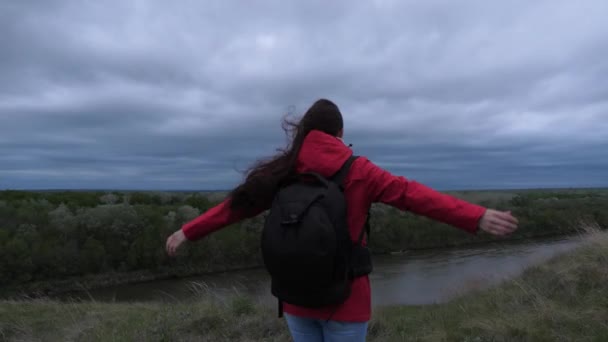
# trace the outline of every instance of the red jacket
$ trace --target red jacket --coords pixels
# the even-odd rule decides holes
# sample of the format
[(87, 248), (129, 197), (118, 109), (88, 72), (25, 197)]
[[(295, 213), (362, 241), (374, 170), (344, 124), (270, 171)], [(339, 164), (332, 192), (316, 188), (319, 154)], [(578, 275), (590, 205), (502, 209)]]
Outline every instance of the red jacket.
[[(479, 219), (485, 213), (485, 208), (436, 191), (424, 185), (390, 173), (380, 168), (364, 157), (359, 157), (354, 162), (345, 180), (345, 193), (349, 214), (348, 221), (352, 240), (356, 241), (361, 228), (364, 224), (369, 209), (372, 203), (376, 202), (385, 204), (455, 226), (471, 233), (476, 233)], [(319, 131), (312, 131), (306, 137), (297, 161), (297, 172), (315, 171), (325, 176), (333, 175), (352, 154), (352, 150), (339, 139)], [(351, 321), (368, 321), (371, 316), (371, 294), (369, 278), (364, 276), (354, 279), (351, 296), (334, 312), (335, 307), (324, 309), (310, 309), (284, 304), (284, 311), (289, 314), (322, 319), (330, 317), (334, 320)], [(196, 240), (224, 227), (267, 210), (269, 208), (261, 208), (256, 212), (246, 215), (229, 209), (228, 199), (181, 227), (188, 240)]]

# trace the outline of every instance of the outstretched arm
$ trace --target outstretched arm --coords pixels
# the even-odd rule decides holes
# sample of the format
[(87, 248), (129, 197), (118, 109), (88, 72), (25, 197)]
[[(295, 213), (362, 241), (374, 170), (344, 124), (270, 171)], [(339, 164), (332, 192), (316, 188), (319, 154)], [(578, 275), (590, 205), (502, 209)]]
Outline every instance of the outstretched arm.
[(508, 212), (501, 212), (480, 206), (437, 191), (429, 187), (401, 176), (396, 176), (377, 166), (365, 158), (363, 167), (368, 185), (369, 196), (373, 202), (384, 203), (405, 211), (406, 210), (459, 228), (471, 233), (475, 233), (480, 229), (496, 235), (504, 235), (513, 232), (517, 227), (517, 219)]
[(167, 252), (170, 256), (174, 256), (180, 245), (187, 241), (194, 241), (202, 238), (222, 228), (245, 219), (253, 217), (263, 212), (266, 208), (247, 211), (243, 210), (234, 210), (230, 208), (230, 200), (228, 198), (199, 216), (193, 220), (185, 224), (168, 238), (166, 242), (166, 248)]

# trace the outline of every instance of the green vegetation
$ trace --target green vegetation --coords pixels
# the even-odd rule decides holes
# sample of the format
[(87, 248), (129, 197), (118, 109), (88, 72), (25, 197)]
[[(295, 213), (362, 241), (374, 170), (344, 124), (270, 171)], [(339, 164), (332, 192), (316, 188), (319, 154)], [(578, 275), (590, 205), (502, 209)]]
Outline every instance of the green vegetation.
[[(113, 192), (71, 192), (67, 191), (47, 192), (1, 191), (0, 196), (0, 295), (10, 295), (19, 292), (49, 294), (54, 292), (157, 278), (185, 275), (260, 265), (259, 237), (264, 215), (231, 226), (183, 249), (177, 259), (168, 258), (163, 248), (168, 235), (218, 202), (217, 194), (199, 193)], [(508, 239), (518, 239), (571, 233), (579, 221), (592, 221), (604, 226), (608, 226), (608, 190), (544, 190), (511, 192), (489, 191), (452, 192), (455, 196), (494, 208), (512, 210), (521, 222), (520, 229)], [(498, 238), (483, 234), (473, 236), (443, 224), (383, 205), (373, 206), (371, 246), (376, 253), (413, 249), (443, 247), (491, 241)]]
[[(473, 291), (446, 304), (419, 307), (409, 306), (388, 307), (376, 310), (369, 328), (369, 341), (608, 341), (608, 233), (591, 232), (586, 242), (575, 251), (559, 256), (545, 264), (526, 270), (521, 276), (490, 289)], [(284, 320), (276, 318), (275, 302), (267, 298), (256, 299), (237, 296), (222, 301), (210, 293), (201, 293), (198, 300), (168, 304), (152, 303), (61, 303), (45, 300), (17, 301), (0, 301), (0, 337), (8, 341), (34, 340), (55, 341), (285, 341), (290, 338)]]
[[(582, 222), (595, 222), (605, 228), (608, 223), (608, 190), (590, 190), (575, 189), (573, 190), (544, 190), (540, 191), (524, 190), (515, 192), (499, 191), (466, 191), (454, 192), (450, 194), (459, 198), (491, 208), (502, 210), (511, 210), (520, 222), (519, 228), (512, 236), (505, 238), (511, 240), (562, 235), (573, 233)], [(473, 235), (464, 233), (445, 224), (379, 204), (372, 209), (372, 226), (371, 247), (377, 254), (400, 250), (447, 247), (496, 241), (506, 239), (485, 234)]]

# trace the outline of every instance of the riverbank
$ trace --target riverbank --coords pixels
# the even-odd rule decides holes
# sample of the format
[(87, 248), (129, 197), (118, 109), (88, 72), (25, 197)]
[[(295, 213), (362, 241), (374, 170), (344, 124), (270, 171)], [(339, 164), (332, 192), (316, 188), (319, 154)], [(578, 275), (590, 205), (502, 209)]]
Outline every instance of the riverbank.
[[(400, 306), (377, 309), (370, 325), (370, 341), (486, 341), (490, 340), (505, 341), (517, 340), (552, 341), (558, 340), (599, 341), (608, 340), (608, 235), (603, 232), (591, 232), (581, 247), (539, 266), (528, 269), (521, 276), (490, 289), (478, 290), (473, 286), (462, 290), (468, 293), (445, 304), (425, 306)], [(194, 341), (284, 341), (289, 339), (284, 321), (276, 318), (275, 301), (270, 297), (252, 299), (237, 295), (224, 301), (201, 289), (199, 300), (171, 304), (151, 303), (60, 303), (44, 300), (0, 302), (0, 336), (7, 340), (90, 341), (122, 340), (129, 341)]]
[(0, 290), (1, 295), (0, 299), (7, 299), (56, 297), (60, 296), (86, 292), (114, 286), (130, 284), (137, 284), (177, 278), (184, 278), (207, 275), (212, 275), (227, 272), (236, 272), (254, 269), (258, 269), (263, 266), (256, 262), (248, 264), (243, 264), (239, 266), (227, 267), (218, 266), (213, 268), (203, 267), (178, 267), (163, 271), (148, 271), (114, 272), (61, 279), (27, 283), (17, 286), (5, 287)]
[[(153, 272), (145, 271), (126, 272), (122, 273), (116, 272), (76, 277), (58, 280), (53, 280), (24, 284), (18, 287), (4, 289), (1, 299), (13, 299), (26, 298), (30, 299), (44, 297), (61, 299), (70, 298), (74, 296), (80, 298), (89, 297), (89, 292), (93, 294), (100, 290), (119, 286), (152, 284), (156, 282), (195, 279), (202, 277), (210, 277), (235, 274), (246, 271), (263, 271), (263, 264), (254, 262), (237, 267), (224, 268), (220, 265), (211, 269), (207, 268), (183, 267), (177, 266), (169, 270)], [(374, 253), (374, 259), (386, 257), (406, 255), (411, 256), (418, 256), (425, 252), (440, 253), (449, 253), (453, 251), (461, 251), (478, 247), (491, 248), (498, 245), (501, 249), (511, 246), (538, 242), (543, 243), (553, 241), (560, 241), (577, 238), (579, 233), (573, 234), (564, 234), (543, 236), (528, 238), (513, 238), (491, 241), (481, 241), (434, 248), (416, 248), (404, 251), (397, 251), (385, 253)]]

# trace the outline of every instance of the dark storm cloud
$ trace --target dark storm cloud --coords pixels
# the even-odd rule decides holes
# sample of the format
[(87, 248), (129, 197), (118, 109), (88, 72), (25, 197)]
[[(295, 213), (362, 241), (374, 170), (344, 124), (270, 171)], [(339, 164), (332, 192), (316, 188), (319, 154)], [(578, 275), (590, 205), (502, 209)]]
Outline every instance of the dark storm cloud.
[(608, 61), (608, 30), (604, 18), (608, 5), (605, 1), (465, 2), (438, 1), (304, 2), (293, 4), (272, 0), (246, 6), (239, 2), (182, 2), (173, 5), (140, 1), (6, 1), (0, 7), (0, 188), (228, 188), (240, 179), (240, 172), (254, 160), (271, 154), (286, 141), (279, 122), (287, 112), (300, 113), (319, 96), (335, 100), (345, 115), (346, 141), (354, 144), (354, 150), (389, 170), (440, 188), (477, 188), (571, 186), (607, 186), (608, 153)]

